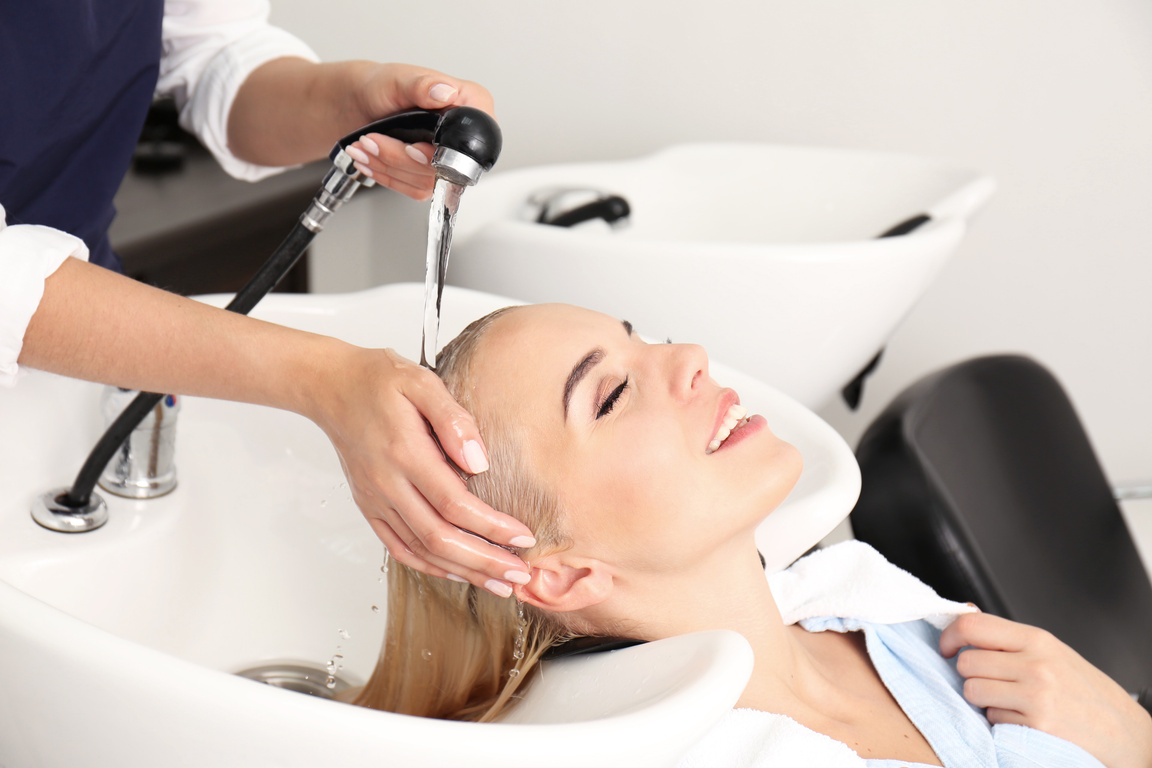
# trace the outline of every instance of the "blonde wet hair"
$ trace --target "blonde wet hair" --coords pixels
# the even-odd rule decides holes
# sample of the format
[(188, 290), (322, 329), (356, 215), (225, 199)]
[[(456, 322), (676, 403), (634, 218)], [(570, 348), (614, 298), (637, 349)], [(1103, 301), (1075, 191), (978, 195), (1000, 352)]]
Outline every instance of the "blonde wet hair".
[[(580, 632), (563, 618), (465, 584), (428, 576), (396, 563), (389, 570), (385, 641), (373, 676), (353, 702), (359, 705), (411, 715), (485, 722), (495, 720), (517, 701), (516, 693), (536, 676), (541, 656), (552, 646)], [(532, 480), (534, 474), (517, 438), (517, 429), (508, 416), (473, 400), (472, 361), (483, 337), (495, 321), (518, 308), (506, 307), (475, 321), (445, 347), (438, 359), (437, 370), (452, 396), (476, 418), (489, 453), (490, 470), (465, 478), (470, 491), (489, 505), (524, 522), (536, 535), (537, 545), (530, 550), (516, 552), (530, 562), (533, 554), (544, 554), (571, 546), (563, 528), (559, 498)]]

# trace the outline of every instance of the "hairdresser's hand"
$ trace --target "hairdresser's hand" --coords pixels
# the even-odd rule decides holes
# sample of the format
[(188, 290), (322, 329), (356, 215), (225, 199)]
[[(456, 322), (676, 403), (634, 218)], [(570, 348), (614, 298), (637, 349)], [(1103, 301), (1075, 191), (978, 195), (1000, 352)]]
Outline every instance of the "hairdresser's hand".
[(1120, 686), (1047, 631), (988, 614), (976, 613), (962, 615), (941, 634), (940, 651), (948, 659), (960, 651), (956, 669), (965, 678), (964, 697), (969, 703), (985, 709), (989, 722), (1022, 724), (1055, 735), (1080, 746), (1110, 768), (1147, 768), (1152, 765), (1152, 718)]
[[(380, 64), (368, 70), (357, 91), (362, 101), (363, 118), (360, 124), (368, 124), (394, 113), (411, 108), (436, 109), (453, 106), (472, 106), (494, 115), (492, 97), (486, 89), (476, 83), (457, 79), (429, 69), (403, 64)], [(428, 199), (432, 192), (435, 178), (430, 162), (434, 148), (430, 143), (409, 144), (372, 132), (351, 145), (348, 152), (357, 162), (359, 169), (382, 185), (418, 200)]]
[(513, 554), (484, 540), (517, 547), (534, 545), (531, 530), (514, 518), (497, 512), (468, 492), (460, 476), (447, 462), (429, 430), (430, 423), (445, 452), (460, 467), (474, 474), (487, 470), (487, 456), (473, 418), (452, 399), (437, 375), (389, 350), (348, 348), (324, 385), (324, 397), (313, 397), (307, 415), (324, 429), (338, 452), (356, 503), (396, 561), (428, 574), (467, 581), (506, 598), (511, 592), (510, 582), (526, 583), (529, 568)]

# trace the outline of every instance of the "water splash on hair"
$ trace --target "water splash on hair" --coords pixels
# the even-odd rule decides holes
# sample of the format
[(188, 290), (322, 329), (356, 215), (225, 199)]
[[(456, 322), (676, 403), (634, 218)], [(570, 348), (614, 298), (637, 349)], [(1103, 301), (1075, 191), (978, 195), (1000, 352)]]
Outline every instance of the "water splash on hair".
[(509, 677), (515, 678), (519, 676), (521, 671), (519, 667), (525, 655), (526, 639), (526, 629), (527, 625), (523, 602), (517, 599), (517, 631), (513, 651), (514, 666), (509, 672)]
[(378, 583), (383, 583), (385, 577), (389, 572), (390, 552), (385, 546), (384, 551), (384, 557), (382, 565), (380, 567), (380, 571), (383, 575), (378, 578)]

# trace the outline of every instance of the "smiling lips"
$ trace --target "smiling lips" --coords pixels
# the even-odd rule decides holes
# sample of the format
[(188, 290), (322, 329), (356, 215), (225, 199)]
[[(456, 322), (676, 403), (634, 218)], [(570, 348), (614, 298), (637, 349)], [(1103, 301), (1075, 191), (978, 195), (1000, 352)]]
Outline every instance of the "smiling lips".
[(730, 406), (721, 423), (717, 432), (707, 447), (706, 454), (710, 454), (719, 449), (721, 445), (734, 431), (748, 423), (748, 413), (745, 407), (737, 403)]

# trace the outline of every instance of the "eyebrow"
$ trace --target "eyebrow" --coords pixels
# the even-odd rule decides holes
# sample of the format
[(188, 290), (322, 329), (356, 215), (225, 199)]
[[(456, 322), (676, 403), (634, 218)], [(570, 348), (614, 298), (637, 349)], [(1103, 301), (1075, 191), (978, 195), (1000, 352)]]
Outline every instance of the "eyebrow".
[[(575, 389), (588, 373), (593, 368), (603, 360), (605, 353), (603, 348), (598, 347), (594, 349), (574, 366), (566, 380), (563, 395), (563, 411), (566, 420), (572, 395)], [(630, 338), (633, 334), (633, 326), (628, 320), (621, 320), (624, 329)]]

